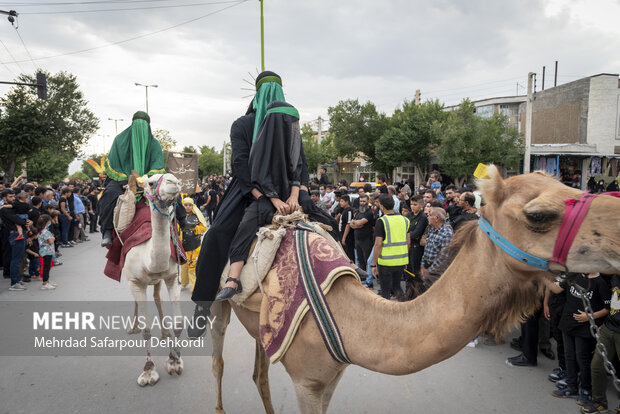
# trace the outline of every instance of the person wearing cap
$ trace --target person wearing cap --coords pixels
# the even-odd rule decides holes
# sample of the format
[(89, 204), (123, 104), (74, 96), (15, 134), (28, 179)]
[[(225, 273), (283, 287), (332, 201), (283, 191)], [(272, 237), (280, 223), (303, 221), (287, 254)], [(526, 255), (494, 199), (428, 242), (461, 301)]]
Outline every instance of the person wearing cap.
[(181, 283), (182, 289), (190, 285), (190, 291), (193, 291), (196, 279), (196, 266), (201, 248), (202, 235), (206, 232), (207, 228), (206, 221), (203, 215), (192, 198), (186, 197), (182, 201), (186, 214), (185, 219), (179, 224), (182, 244), (187, 260), (187, 262), (181, 266)]
[(105, 189), (97, 205), (100, 229), (103, 236), (101, 246), (106, 247), (113, 242), (113, 213), (118, 197), (124, 193), (123, 186), (127, 184), (130, 175), (134, 169), (139, 176), (161, 174), (165, 174), (163, 154), (159, 141), (153, 137), (150, 126), (150, 117), (146, 112), (138, 111), (132, 116), (132, 125), (116, 136), (105, 162), (105, 172), (107, 176), (105, 183)]

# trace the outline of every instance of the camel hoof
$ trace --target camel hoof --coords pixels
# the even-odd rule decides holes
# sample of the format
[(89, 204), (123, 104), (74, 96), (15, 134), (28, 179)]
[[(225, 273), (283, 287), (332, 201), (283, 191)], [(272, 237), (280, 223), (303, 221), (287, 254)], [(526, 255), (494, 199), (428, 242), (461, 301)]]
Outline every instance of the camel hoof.
[(222, 408), (217, 408), (216, 406), (215, 413), (218, 414), (226, 414), (225, 410)]
[(155, 369), (151, 369), (151, 370), (144, 371), (139, 377), (137, 381), (138, 385), (142, 387), (149, 385), (153, 386), (157, 383), (159, 379), (159, 375)]
[(131, 335), (132, 334), (136, 334), (141, 332), (141, 330), (136, 326), (135, 326), (127, 329), (127, 333)]
[(182, 359), (180, 358), (177, 360), (170, 358), (168, 358), (165, 363), (165, 367), (166, 371), (169, 375), (173, 375), (173, 373), (176, 373), (177, 375), (181, 375), (183, 371), (184, 367)]

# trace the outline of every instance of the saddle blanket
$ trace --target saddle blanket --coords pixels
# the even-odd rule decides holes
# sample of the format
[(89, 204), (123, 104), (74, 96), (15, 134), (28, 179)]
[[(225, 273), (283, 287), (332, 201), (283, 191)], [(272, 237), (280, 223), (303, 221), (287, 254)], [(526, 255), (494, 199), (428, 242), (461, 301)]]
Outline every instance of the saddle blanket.
[[(307, 217), (301, 213), (296, 212), (285, 216), (276, 215), (272, 224), (260, 228), (250, 250), (250, 255), (240, 274), (242, 292), (230, 298), (236, 304), (257, 312), (259, 311), (262, 293), (259, 289), (259, 283), (262, 283), (272, 267), (274, 261), (287, 228), (293, 228), (301, 223), (312, 228), (313, 231), (323, 236), (334, 246), (340, 249), (340, 245), (336, 242), (320, 223), (308, 222)], [(230, 262), (229, 260), (221, 275), (220, 286), (224, 286), (230, 271)]]
[(301, 273), (298, 253), (302, 247), (309, 253), (305, 265), (311, 266), (317, 282), (324, 294), (327, 294), (337, 278), (344, 276), (359, 277), (352, 267), (347, 257), (327, 239), (315, 232), (309, 232), (306, 240), (307, 246), (299, 246), (295, 236), (297, 232), (309, 230), (292, 229), (288, 228), (283, 238), (272, 267), (264, 281), (263, 285), (266, 295), (262, 297), (260, 312), (260, 336), (261, 342), (272, 363), (278, 362), (284, 355), (290, 346), (303, 318), (309, 309)]
[[(109, 248), (106, 258), (108, 259), (104, 271), (105, 275), (115, 280), (120, 282), (122, 269), (124, 265), (127, 252), (132, 248), (146, 241), (152, 237), (151, 216), (151, 212), (150, 207), (146, 204), (146, 200), (143, 199), (135, 205), (135, 215), (133, 220), (129, 226), (119, 234), (123, 244), (114, 231), (114, 239), (112, 244)], [(179, 247), (181, 254), (181, 261), (177, 257), (177, 250), (170, 239), (171, 256), (176, 263), (185, 264), (185, 252), (180, 244)], [(175, 225), (174, 230), (177, 234), (178, 241), (178, 233)]]

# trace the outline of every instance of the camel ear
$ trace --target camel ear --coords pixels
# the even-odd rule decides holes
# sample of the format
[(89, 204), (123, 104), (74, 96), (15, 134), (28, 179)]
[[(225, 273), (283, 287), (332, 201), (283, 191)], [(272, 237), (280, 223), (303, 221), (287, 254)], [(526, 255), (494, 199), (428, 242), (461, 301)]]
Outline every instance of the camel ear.
[(505, 185), (500, 172), (497, 167), (491, 164), (487, 166), (486, 178), (480, 178), (476, 180), (476, 186), (481, 191), (483, 200), (487, 203), (499, 204), (504, 200), (505, 194)]

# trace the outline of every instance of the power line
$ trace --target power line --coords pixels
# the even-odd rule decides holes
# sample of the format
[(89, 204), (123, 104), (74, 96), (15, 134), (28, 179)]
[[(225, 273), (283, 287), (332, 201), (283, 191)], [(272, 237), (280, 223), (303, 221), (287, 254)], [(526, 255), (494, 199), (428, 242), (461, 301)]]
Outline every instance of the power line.
[[(240, 0), (234, 4), (223, 8), (197, 17), (159, 30), (136, 36), (127, 39), (89, 48), (66, 53), (35, 58), (37, 61), (78, 54), (108, 47), (126, 43), (160, 33), (194, 22), (237, 6), (250, 0)], [(26, 62), (26, 60), (18, 61), (13, 57), (11, 56), (14, 60), (11, 62), (0, 62), (1, 63), (14, 63), (18, 64), (22, 62)]]
[(27, 53), (32, 63), (35, 70), (36, 72), (37, 68), (37, 67), (32, 58), (32, 56), (29, 51), (26, 45), (19, 32), (17, 27), (15, 27), (15, 31)]
[(79, 10), (55, 11), (31, 12), (25, 12), (19, 14), (21, 15), (40, 15), (63, 14), (93, 13), (104, 12), (130, 11), (160, 9), (177, 8), (224, 4), (236, 3), (240, 0), (230, 0), (226, 1), (206, 2), (197, 3), (168, 5), (156, 6), (150, 6), (126, 8), (101, 9)]
[(20, 72), (24, 72), (24, 71), (20, 64), (19, 65), (20, 61), (16, 61), (10, 50), (7, 47), (1, 39), (0, 38), (0, 42), (5, 49), (6, 50), (13, 61), (11, 62), (2, 62), (2, 64), (6, 66), (7, 63), (14, 63), (19, 67), (20, 71)]
[(55, 6), (78, 5), (103, 4), (116, 4), (139, 3), (160, 2), (171, 1), (173, 0), (97, 0), (95, 1), (89, 1), (67, 2), (52, 2), (54, 3), (46, 2), (34, 2), (12, 3), (0, 3), (0, 6), (10, 6), (12, 7), (17, 6), (21, 7), (40, 6)]

